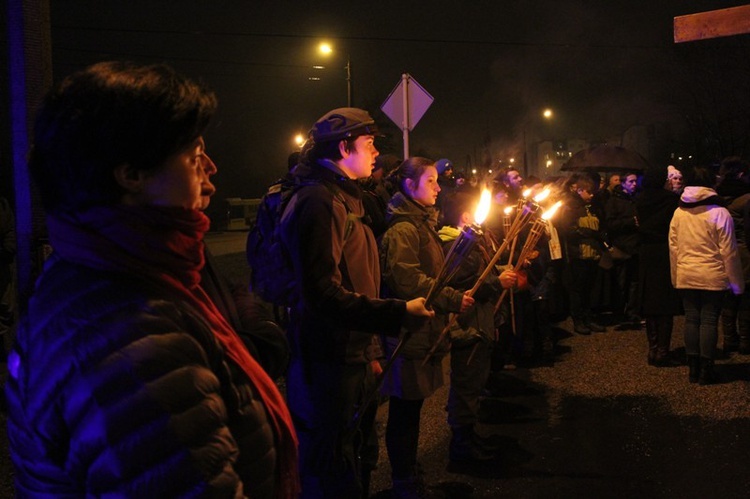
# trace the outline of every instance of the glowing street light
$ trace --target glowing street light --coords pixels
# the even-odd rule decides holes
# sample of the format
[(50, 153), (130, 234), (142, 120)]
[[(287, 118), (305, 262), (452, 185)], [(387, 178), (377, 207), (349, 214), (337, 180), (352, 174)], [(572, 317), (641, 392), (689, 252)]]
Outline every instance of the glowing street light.
[(306, 140), (303, 134), (299, 133), (297, 134), (296, 134), (293, 140), (296, 145), (296, 146), (301, 148), (305, 141)]
[[(529, 176), (528, 157), (527, 129), (531, 123), (531, 119), (527, 119), (523, 127), (523, 143), (524, 177)], [(549, 108), (542, 109), (541, 116), (547, 121), (551, 120), (554, 116), (553, 110)]]
[[(351, 65), (349, 57), (347, 55), (347, 60), (345, 68), (346, 70), (347, 94), (347, 107), (351, 107), (352, 100), (351, 96), (352, 92)], [(327, 56), (331, 55), (334, 51), (332, 46), (328, 42), (323, 42), (319, 44), (318, 48), (321, 53)], [(318, 68), (322, 69), (324, 67), (320, 66)]]

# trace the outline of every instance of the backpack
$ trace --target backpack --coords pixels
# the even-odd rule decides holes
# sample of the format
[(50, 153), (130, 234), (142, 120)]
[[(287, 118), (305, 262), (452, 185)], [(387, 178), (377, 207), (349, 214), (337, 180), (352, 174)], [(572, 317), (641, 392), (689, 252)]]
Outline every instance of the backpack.
[[(319, 180), (305, 179), (297, 179), (285, 177), (272, 184), (261, 199), (254, 224), (248, 235), (246, 247), (247, 260), (251, 269), (250, 290), (267, 302), (280, 306), (287, 307), (291, 305), (296, 282), (291, 257), (282, 240), (280, 223), (285, 209), (293, 195), (300, 189), (306, 186), (320, 184)], [(338, 192), (338, 188), (325, 182), (322, 183), (343, 202), (347, 212), (347, 223), (344, 236), (344, 243), (353, 229), (355, 216), (350, 211), (348, 206)]]

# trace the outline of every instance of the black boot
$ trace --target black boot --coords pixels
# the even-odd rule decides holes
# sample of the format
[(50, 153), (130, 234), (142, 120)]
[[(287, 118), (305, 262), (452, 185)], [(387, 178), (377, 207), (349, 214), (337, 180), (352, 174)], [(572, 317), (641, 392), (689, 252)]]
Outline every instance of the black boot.
[(689, 383), (697, 383), (699, 380), (701, 368), (701, 358), (697, 355), (687, 355), (687, 361), (689, 369)]
[(579, 320), (574, 319), (574, 329), (575, 333), (582, 335), (590, 335), (592, 331), (591, 330), (585, 323), (582, 319), (577, 319)]
[(714, 367), (714, 360), (702, 357), (700, 359), (700, 368), (699, 379), (698, 381), (699, 385), (708, 385), (713, 384), (717, 381), (715, 372)]
[(452, 436), (449, 447), (449, 458), (451, 462), (487, 461), (491, 460), (495, 457), (493, 453), (484, 448), (477, 443), (477, 438), (474, 433), (473, 426), (467, 425), (454, 428), (452, 428)]
[(656, 362), (658, 345), (657, 340), (658, 335), (657, 330), (657, 323), (656, 319), (652, 318), (646, 318), (646, 335), (648, 343), (648, 358), (647, 356), (648, 365), (654, 366)]
[(654, 365), (658, 367), (675, 367), (682, 364), (670, 356), (671, 339), (673, 326), (673, 316), (659, 316), (656, 320), (656, 333), (657, 349), (656, 351)]

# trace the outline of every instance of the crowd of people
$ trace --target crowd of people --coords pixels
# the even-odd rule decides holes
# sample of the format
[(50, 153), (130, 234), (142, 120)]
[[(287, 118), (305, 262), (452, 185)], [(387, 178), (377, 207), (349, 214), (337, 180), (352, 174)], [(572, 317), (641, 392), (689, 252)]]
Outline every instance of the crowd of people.
[[(670, 352), (674, 315), (685, 314), (685, 347), (690, 383), (715, 383), (719, 321), (723, 329), (723, 353), (750, 354), (750, 301), (743, 290), (750, 275), (750, 256), (744, 235), (750, 220), (750, 186), (747, 165), (737, 157), (724, 160), (718, 173), (703, 167), (680, 172), (672, 166), (612, 173), (604, 178), (594, 171), (540, 181), (509, 167), (485, 182), (456, 183), (451, 160), (380, 156), (374, 142), (381, 132), (367, 110), (336, 108), (314, 122), (303, 150), (290, 164), (288, 178), (298, 183), (277, 222), (294, 279), (285, 329), (261, 327), (274, 346), (289, 355), (270, 355), (257, 326), (270, 321), (250, 312), (258, 297), (227, 289), (202, 241), (210, 222), (203, 213), (215, 191), (211, 178), (217, 171), (203, 138), (217, 103), (212, 91), (165, 66), (100, 63), (69, 76), (49, 93), (38, 116), (29, 166), (45, 209), (52, 252), (19, 325), (8, 361), (8, 432), (18, 497), (92, 495), (163, 497), (357, 498), (369, 496), (369, 479), (380, 455), (374, 420), (379, 401), (389, 401), (385, 438), (394, 498), (428, 497), (418, 460), (420, 415), (424, 401), (444, 384), (446, 364), (450, 366), (447, 411), (450, 461), (471, 464), (496, 459), (498, 448), (476, 431), (479, 407), (491, 372), (556, 361), (554, 325), (571, 316), (574, 335), (646, 329), (649, 366), (666, 367), (683, 363)], [(550, 221), (515, 226), (512, 221), (533, 212), (535, 217), (559, 200), (562, 208)], [(494, 206), (480, 228), (474, 218), (482, 188), (490, 189)], [(474, 237), (449, 277), (441, 272), (467, 231)], [(273, 380), (285, 378), (285, 395)]]

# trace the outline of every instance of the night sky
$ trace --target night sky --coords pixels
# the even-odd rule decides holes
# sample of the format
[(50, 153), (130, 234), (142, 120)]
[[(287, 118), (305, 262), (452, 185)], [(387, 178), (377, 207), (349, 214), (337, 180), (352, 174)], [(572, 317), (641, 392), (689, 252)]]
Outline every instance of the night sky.
[[(111, 59), (169, 63), (188, 76), (206, 81), (219, 96), (220, 110), (206, 137), (208, 148), (219, 167), (217, 197), (258, 197), (286, 168), (286, 157), (294, 150), (293, 135), (307, 130), (316, 119), (330, 109), (346, 105), (345, 65), (348, 56), (352, 69), (353, 105), (369, 109), (384, 126), (389, 121), (378, 108), (407, 71), (436, 99), (410, 136), (412, 154), (451, 158), (457, 165), (478, 164), (487, 149), (495, 156), (518, 154), (521, 130), (538, 137), (577, 137), (595, 139), (618, 135), (632, 125), (671, 120), (680, 115), (681, 53), (694, 49), (673, 44), (673, 16), (741, 5), (748, 2), (663, 0), (599, 1), (590, 0), (380, 1), (375, 2), (174, 0), (125, 1), (117, 0), (55, 0), (51, 2), (54, 79), (94, 62)], [(401, 154), (400, 131), (391, 126), (379, 149)], [(324, 39), (330, 41), (337, 51), (328, 61), (317, 53), (317, 44)], [(556, 117), (548, 123), (538, 118), (544, 107), (553, 108)], [(314, 64), (325, 64), (326, 70), (312, 70)]]

